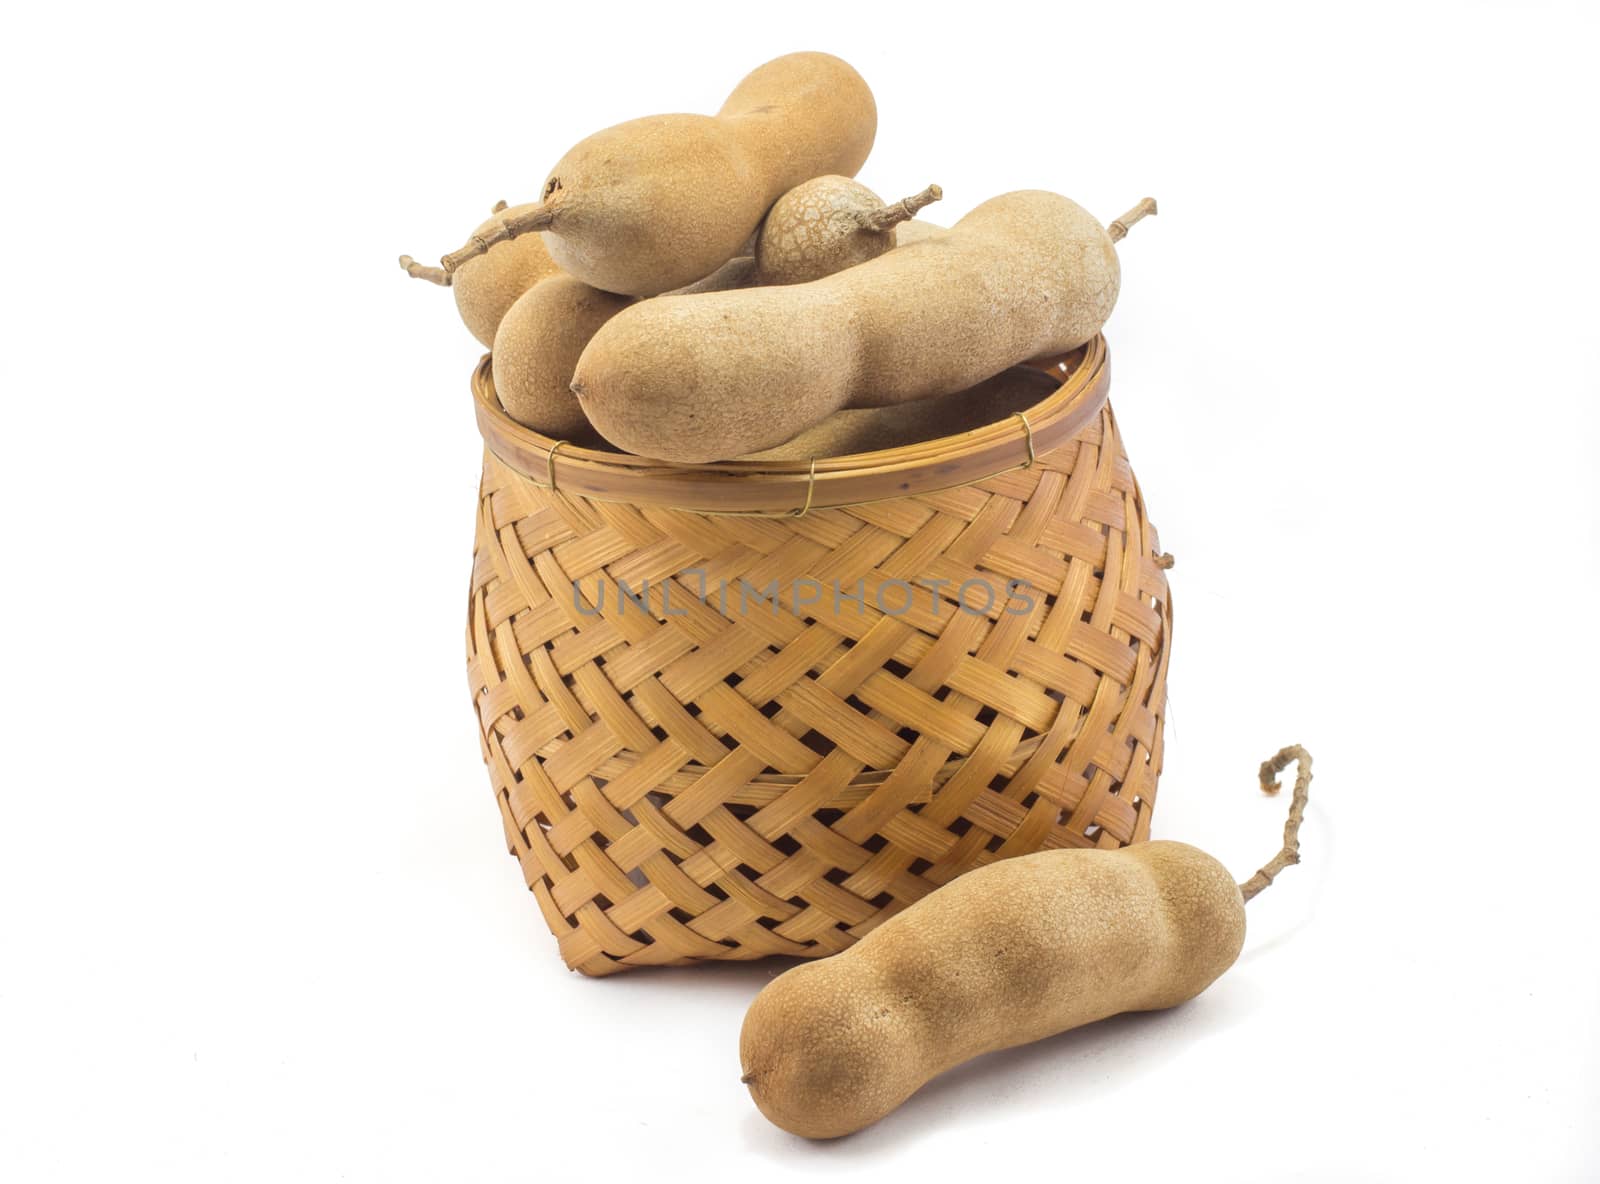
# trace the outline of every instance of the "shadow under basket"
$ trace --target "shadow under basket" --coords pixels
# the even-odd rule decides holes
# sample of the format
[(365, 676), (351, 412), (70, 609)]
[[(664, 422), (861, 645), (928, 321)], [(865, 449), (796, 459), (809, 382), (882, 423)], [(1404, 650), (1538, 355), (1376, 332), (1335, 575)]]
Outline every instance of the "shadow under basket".
[(1060, 846), (1113, 848), (1148, 839), (1161, 760), (1171, 615), (1164, 559), (1110, 411), (1107, 347), (1100, 337), (1071, 355), (1034, 364), (1043, 395), (1025, 410), (961, 434), (854, 456), (682, 466), (564, 444), (516, 424), (499, 409), (486, 357), (472, 383), (485, 448), (467, 635), (469, 677), (487, 768), (513, 852), (568, 965), (587, 974), (712, 959), (831, 955), (962, 872), (1007, 857)]

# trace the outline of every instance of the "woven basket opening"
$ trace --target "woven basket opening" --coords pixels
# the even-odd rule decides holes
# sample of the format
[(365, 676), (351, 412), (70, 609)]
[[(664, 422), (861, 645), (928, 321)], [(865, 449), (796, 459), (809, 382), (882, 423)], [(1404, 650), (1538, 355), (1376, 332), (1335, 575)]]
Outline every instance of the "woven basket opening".
[[(885, 432), (859, 432), (817, 441), (869, 446), (861, 451), (814, 450), (790, 458), (759, 453), (756, 458), (693, 466), (671, 465), (613, 450), (598, 437), (585, 443), (554, 439), (510, 420), (494, 392), (489, 356), (482, 359), (472, 382), (478, 424), (490, 451), (514, 471), (538, 482), (590, 498), (639, 506), (660, 505), (718, 513), (785, 514), (948, 489), (1027, 462), (1029, 457), (1059, 446), (1092, 421), (1105, 399), (1108, 382), (1104, 341), (1098, 338), (1083, 348), (1007, 372), (1008, 389), (971, 404), (954, 423), (960, 431), (877, 449)], [(901, 417), (900, 436), (909, 428), (924, 433), (937, 420), (926, 413), (927, 402), (908, 408), (878, 409)], [(962, 408), (963, 396), (948, 396), (952, 408)]]

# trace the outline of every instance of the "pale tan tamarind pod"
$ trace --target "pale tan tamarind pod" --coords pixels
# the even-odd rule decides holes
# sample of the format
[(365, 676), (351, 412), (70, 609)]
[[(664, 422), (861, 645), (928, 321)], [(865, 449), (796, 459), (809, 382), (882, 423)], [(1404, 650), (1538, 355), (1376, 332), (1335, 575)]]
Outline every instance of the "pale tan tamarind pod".
[(588, 345), (578, 363), (574, 385), (590, 421), (609, 441), (634, 454), (696, 464), (741, 455), (781, 443), (843, 407), (886, 405), (967, 389), (1014, 364), (1076, 348), (1099, 332), (1117, 299), (1121, 273), (1112, 237), (1092, 215), (1065, 197), (1042, 191), (1020, 191), (986, 201), (947, 230), (810, 283), (660, 298), (634, 306), (611, 320)]
[[(594, 433), (570, 387), (576, 363), (589, 339), (613, 316), (634, 302), (633, 298), (600, 291), (572, 277), (558, 273), (538, 281), (514, 303), (503, 318), (493, 342), (491, 367), (496, 393), (504, 410), (513, 420), (557, 439), (589, 442)], [(734, 259), (684, 292), (728, 290), (752, 283), (756, 266), (750, 257)]]
[[(559, 272), (538, 235), (497, 243), (493, 250), (471, 260), (452, 272), (420, 264), (407, 254), (400, 257), (400, 266), (413, 277), (452, 288), (459, 315), (473, 336), (487, 348), (491, 347), (501, 319), (519, 297), (541, 279)], [(476, 228), (474, 235), (488, 234), (504, 217), (514, 217), (534, 207), (529, 206), (507, 207), (503, 201), (496, 204), (493, 217)]]
[(511, 211), (442, 260), (442, 270), (449, 274), (502, 241), (543, 231), (551, 258), (565, 271), (602, 290), (641, 297), (671, 291), (709, 274), (739, 253), (776, 199), (806, 179), (826, 174), (853, 175), (865, 160), (876, 133), (876, 107), (868, 86), (848, 63), (825, 53), (797, 53), (780, 57), (756, 69), (736, 87), (717, 116), (661, 115), (630, 121), (594, 134), (573, 147), (548, 173), (538, 206)]
[(938, 185), (887, 206), (871, 189), (850, 177), (824, 176), (808, 180), (782, 196), (764, 218), (755, 249), (759, 283), (766, 285), (803, 283), (829, 275), (881, 255), (896, 246), (896, 227), (914, 218), (918, 211), (943, 197)]
[(1283, 848), (1273, 861), (1241, 885), (1212, 856), (1181, 842), (1151, 841), (1116, 850), (1082, 849), (1050, 850), (1003, 860), (967, 873), (912, 904), (842, 953), (786, 971), (763, 989), (747, 1012), (739, 1039), (742, 1079), (762, 1113), (785, 1130), (816, 1139), (850, 1134), (884, 1117), (935, 1076), (978, 1055), (1039, 1040), (1118, 1013), (1169, 1008), (1197, 996), (1236, 961), (1246, 932), (1245, 903), (1298, 857), (1298, 835), (1310, 782), (1310, 756), (1299, 746), (1284, 749), (1262, 767), (1262, 789), (1276, 791), (1276, 776), (1293, 759), (1300, 763)]
[(632, 303), (632, 298), (602, 292), (570, 276), (556, 275), (536, 283), (510, 307), (494, 339), (491, 362), (495, 391), (503, 408), (512, 419), (558, 439), (575, 437), (590, 426), (570, 387), (574, 366), (585, 345), (605, 322)]

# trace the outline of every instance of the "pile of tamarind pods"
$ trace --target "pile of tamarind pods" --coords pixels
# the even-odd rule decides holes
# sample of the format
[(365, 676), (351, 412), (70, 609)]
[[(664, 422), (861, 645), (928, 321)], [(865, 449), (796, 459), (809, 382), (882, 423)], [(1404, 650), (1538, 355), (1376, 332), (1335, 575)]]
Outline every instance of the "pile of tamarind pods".
[(436, 268), (400, 257), (409, 274), (452, 286), (463, 321), (491, 351), (495, 390), (508, 416), (554, 438), (592, 444), (598, 437), (627, 452), (686, 464), (728, 459), (779, 446), (845, 408), (881, 407), (966, 391), (1024, 361), (1074, 350), (1099, 332), (1117, 300), (1120, 272), (1115, 243), (1133, 222), (1156, 209), (1149, 198), (1107, 228), (1067, 197), (1035, 190), (1006, 193), (982, 203), (947, 229), (912, 219), (943, 193), (937, 184), (890, 204), (853, 179), (875, 141), (877, 116), (872, 93), (857, 71), (835, 56), (807, 52), (781, 56), (747, 75), (715, 116), (665, 115), (636, 119), (599, 132), (574, 145), (550, 170), (536, 202), (500, 207)]

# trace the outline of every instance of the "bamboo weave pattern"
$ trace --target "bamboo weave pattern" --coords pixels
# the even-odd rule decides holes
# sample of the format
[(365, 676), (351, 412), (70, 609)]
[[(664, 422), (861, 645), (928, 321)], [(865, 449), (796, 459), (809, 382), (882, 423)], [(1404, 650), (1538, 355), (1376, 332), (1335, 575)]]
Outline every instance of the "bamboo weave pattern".
[[(1159, 770), (1172, 611), (1158, 544), (1107, 404), (1074, 439), (1019, 469), (950, 490), (782, 518), (737, 518), (595, 500), (547, 489), (485, 452), (467, 634), (469, 678), (486, 762), (508, 840), (569, 967), (597, 976), (633, 966), (837, 952), (942, 883), (993, 860), (1056, 846), (1116, 847), (1148, 838)], [(989, 606), (956, 603), (956, 588), (973, 579), (1017, 595)], [(743, 582), (777, 596), (721, 603), (715, 590)]]

